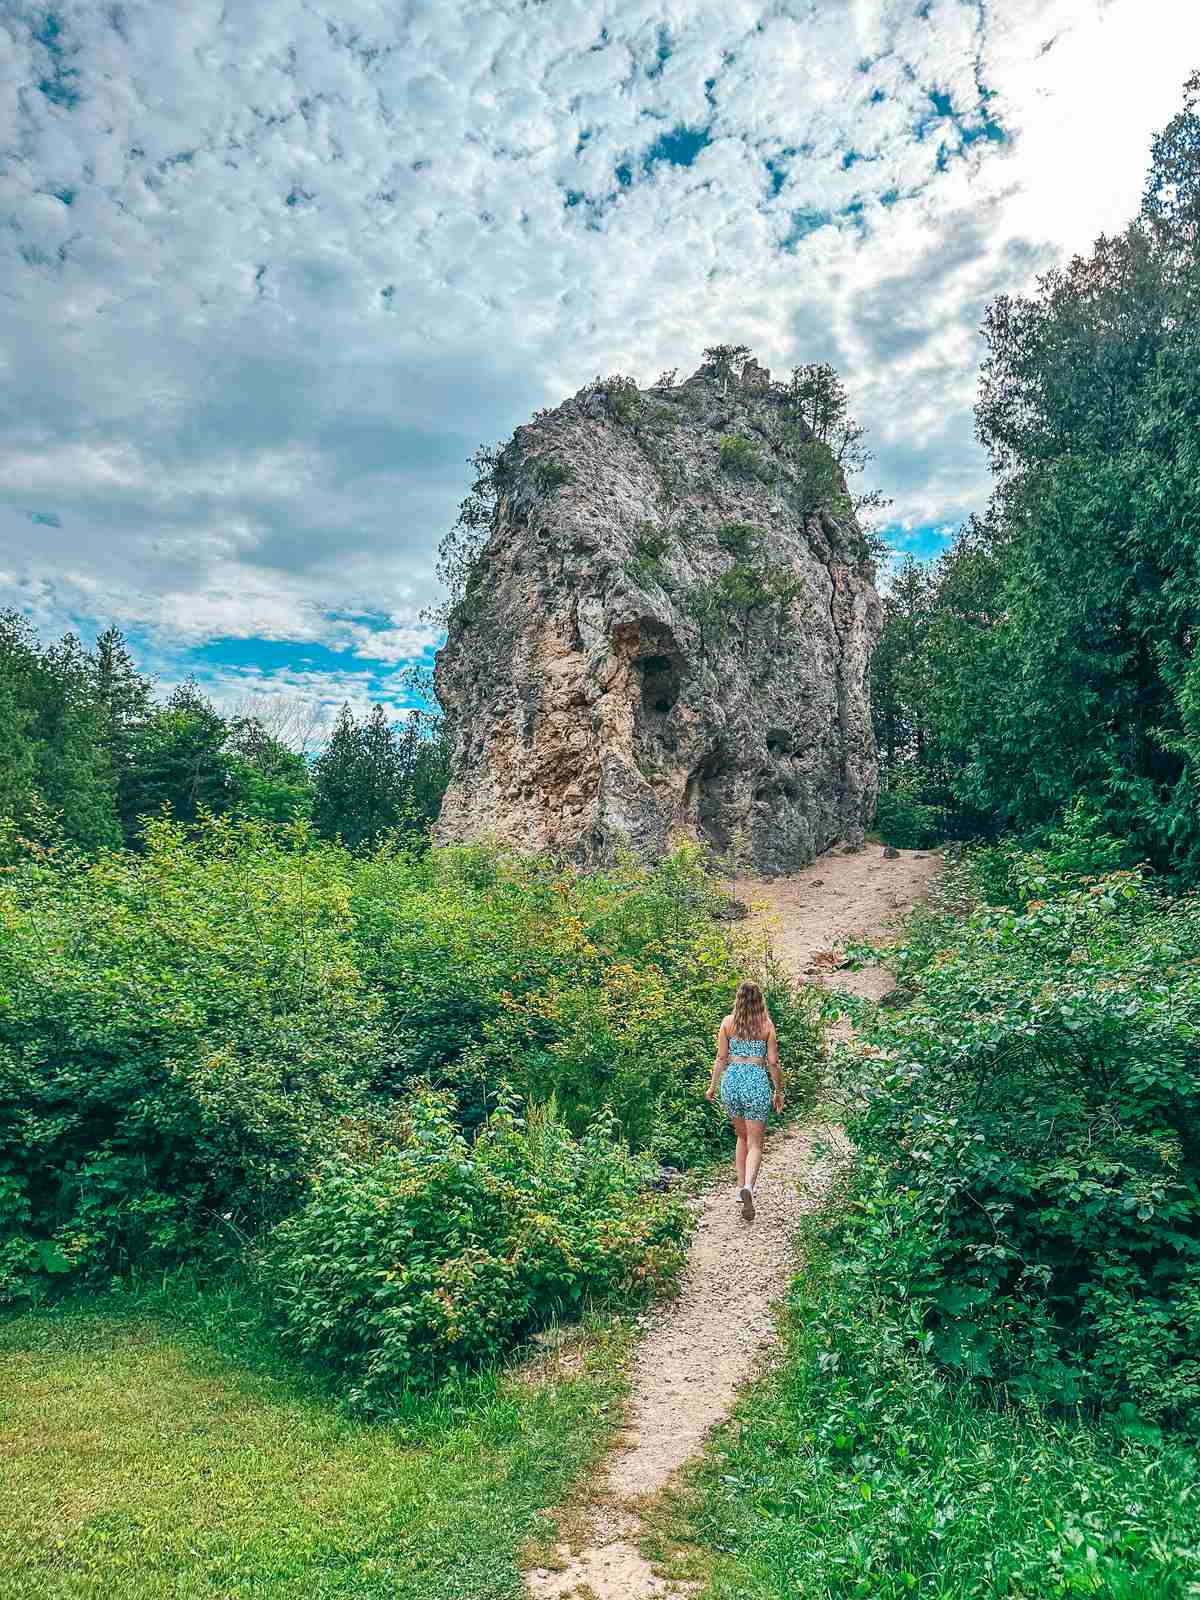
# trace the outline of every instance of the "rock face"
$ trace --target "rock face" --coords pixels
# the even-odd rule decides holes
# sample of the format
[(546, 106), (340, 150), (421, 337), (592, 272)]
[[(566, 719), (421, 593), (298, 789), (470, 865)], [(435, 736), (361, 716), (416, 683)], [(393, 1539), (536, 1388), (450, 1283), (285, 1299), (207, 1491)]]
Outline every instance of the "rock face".
[(624, 381), (593, 385), (517, 432), (499, 460), (497, 505), (491, 531), (437, 660), (435, 681), (453, 739), (452, 777), (436, 832), (443, 841), (490, 837), (585, 864), (607, 861), (624, 848), (653, 859), (680, 836), (695, 838), (762, 871), (791, 870), (838, 840), (860, 844), (876, 798), (877, 770), (868, 701), (868, 670), (881, 619), (860, 532), (846, 501), (814, 493), (811, 469), (822, 453), (765, 370), (750, 361), (739, 378), (706, 366), (686, 382), (642, 391)]

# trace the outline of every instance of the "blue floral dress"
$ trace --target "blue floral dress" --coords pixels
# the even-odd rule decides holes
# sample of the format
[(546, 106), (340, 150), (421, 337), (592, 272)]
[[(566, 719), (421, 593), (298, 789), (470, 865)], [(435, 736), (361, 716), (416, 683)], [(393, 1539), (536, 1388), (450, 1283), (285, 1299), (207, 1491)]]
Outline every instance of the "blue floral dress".
[(732, 1036), (728, 1039), (729, 1059), (721, 1080), (719, 1098), (727, 1116), (766, 1123), (772, 1106), (772, 1090), (769, 1076), (765, 1066), (767, 1043), (765, 1039), (748, 1039)]

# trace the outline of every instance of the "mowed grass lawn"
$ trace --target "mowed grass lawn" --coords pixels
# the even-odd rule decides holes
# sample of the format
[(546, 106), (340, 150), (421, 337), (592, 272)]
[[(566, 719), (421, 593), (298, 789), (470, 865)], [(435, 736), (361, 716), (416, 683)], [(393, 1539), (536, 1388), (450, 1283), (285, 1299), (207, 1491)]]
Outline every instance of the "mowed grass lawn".
[(394, 1423), (361, 1423), (255, 1345), (255, 1320), (230, 1301), (200, 1297), (178, 1304), (114, 1304), (13, 1318), (0, 1325), (0, 1597), (239, 1600), (243, 1597), (419, 1597), (425, 1600), (509, 1600), (521, 1594), (519, 1551), (528, 1536), (548, 1532), (544, 1508), (554, 1506), (607, 1441), (620, 1406), (623, 1333), (616, 1327), (593, 1329), (565, 1361), (477, 1380), (408, 1406)]

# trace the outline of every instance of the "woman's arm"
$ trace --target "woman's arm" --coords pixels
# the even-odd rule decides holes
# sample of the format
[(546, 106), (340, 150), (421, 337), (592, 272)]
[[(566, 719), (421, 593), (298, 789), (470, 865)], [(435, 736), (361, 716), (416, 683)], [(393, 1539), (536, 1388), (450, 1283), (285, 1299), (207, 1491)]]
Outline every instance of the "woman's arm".
[(767, 1068), (773, 1091), (773, 1103), (776, 1113), (781, 1113), (784, 1102), (784, 1095), (782, 1074), (779, 1062), (778, 1041), (777, 1034), (773, 1023), (769, 1024), (767, 1055)]
[(717, 1050), (709, 1085), (705, 1097), (710, 1101), (715, 1099), (719, 1086), (720, 1080), (729, 1058), (727, 1019), (724, 1019), (719, 1028), (717, 1038)]

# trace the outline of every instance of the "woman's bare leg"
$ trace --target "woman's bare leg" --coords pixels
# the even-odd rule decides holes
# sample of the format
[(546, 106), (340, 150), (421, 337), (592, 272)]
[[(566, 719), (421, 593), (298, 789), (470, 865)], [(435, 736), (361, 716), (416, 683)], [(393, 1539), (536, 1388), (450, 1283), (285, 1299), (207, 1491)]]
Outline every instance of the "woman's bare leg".
[(732, 1124), (736, 1134), (736, 1143), (735, 1162), (737, 1182), (739, 1188), (745, 1185), (747, 1181), (746, 1175), (748, 1150), (747, 1139), (747, 1124), (743, 1118), (731, 1118)]
[(745, 1131), (744, 1142), (739, 1137), (739, 1149), (742, 1165), (739, 1170), (745, 1175), (740, 1180), (752, 1189), (756, 1181), (762, 1159), (765, 1123), (746, 1119), (742, 1125)]

